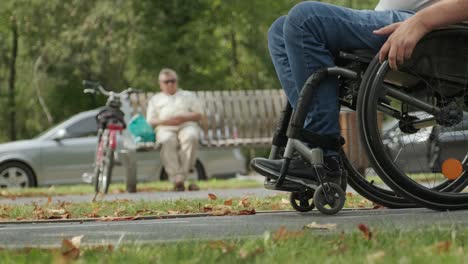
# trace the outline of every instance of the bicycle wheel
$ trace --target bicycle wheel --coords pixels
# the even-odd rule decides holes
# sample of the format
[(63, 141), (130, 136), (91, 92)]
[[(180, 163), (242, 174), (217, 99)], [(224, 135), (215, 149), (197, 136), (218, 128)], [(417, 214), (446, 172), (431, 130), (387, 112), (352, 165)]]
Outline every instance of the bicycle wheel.
[[(386, 63), (382, 65), (374, 64), (372, 72), (363, 82), (359, 92), (362, 99), (358, 108), (361, 134), (366, 146), (366, 150), (377, 172), (384, 182), (402, 196), (428, 208), (443, 210), (468, 208), (468, 194), (456, 193), (463, 190), (468, 183), (468, 174), (466, 170), (468, 163), (468, 135), (458, 130), (466, 126), (468, 98), (465, 87), (467, 67), (464, 62), (468, 59), (465, 53), (461, 54), (452, 46), (460, 42), (465, 43), (468, 39), (468, 30), (446, 29), (431, 33), (420, 42), (411, 59), (397, 71), (391, 71)], [(379, 123), (384, 120), (384, 128), (382, 132)], [(441, 170), (445, 163), (449, 165), (447, 170)], [(457, 152), (456, 145), (460, 146)], [(458, 167), (458, 172), (453, 168)]]
[(102, 134), (98, 145), (97, 162), (96, 162), (94, 182), (95, 188), (95, 192), (99, 192), (102, 193), (107, 194), (109, 186), (111, 181), (112, 171), (114, 163), (114, 150), (111, 148), (110, 143), (109, 130), (105, 129)]

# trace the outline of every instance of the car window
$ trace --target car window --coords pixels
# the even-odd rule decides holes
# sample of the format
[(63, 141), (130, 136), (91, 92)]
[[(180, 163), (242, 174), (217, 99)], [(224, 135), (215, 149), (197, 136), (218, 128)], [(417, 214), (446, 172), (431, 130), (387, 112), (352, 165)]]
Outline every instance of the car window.
[(92, 117), (87, 117), (78, 121), (75, 123), (70, 125), (67, 129), (67, 133), (73, 138), (85, 137), (96, 136), (97, 134), (97, 125), (96, 120), (94, 116), (90, 116)]

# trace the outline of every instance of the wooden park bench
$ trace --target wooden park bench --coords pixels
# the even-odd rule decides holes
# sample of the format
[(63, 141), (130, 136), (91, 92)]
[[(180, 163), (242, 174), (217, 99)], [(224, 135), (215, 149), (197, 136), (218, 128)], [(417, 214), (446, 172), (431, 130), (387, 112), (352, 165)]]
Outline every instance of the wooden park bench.
[[(268, 148), (271, 144), (272, 136), (277, 122), (286, 103), (286, 98), (282, 90), (266, 90), (207, 91), (199, 91), (195, 92), (204, 106), (205, 115), (200, 124), (202, 129), (200, 140), (201, 148), (240, 147), (254, 148), (263, 146)], [(340, 119), (343, 136), (349, 144), (345, 145), (345, 150), (353, 161), (359, 166), (367, 166), (367, 161), (362, 147), (359, 143), (355, 113), (351, 111), (342, 111)], [(122, 162), (126, 168), (127, 191), (136, 191), (136, 182), (137, 168), (134, 152), (151, 151), (158, 151), (158, 143), (145, 143), (136, 145), (126, 145), (125, 150), (121, 152)], [(155, 93), (146, 93), (132, 94), (129, 101), (131, 115), (141, 113), (145, 115), (148, 101)]]

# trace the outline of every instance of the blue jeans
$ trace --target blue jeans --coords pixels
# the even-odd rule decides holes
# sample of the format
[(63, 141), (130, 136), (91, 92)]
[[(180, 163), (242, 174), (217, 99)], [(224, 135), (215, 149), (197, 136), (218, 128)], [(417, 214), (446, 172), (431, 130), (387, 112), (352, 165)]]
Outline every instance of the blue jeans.
[[(341, 51), (350, 51), (360, 49), (366, 49), (375, 50), (376, 54), (387, 38), (373, 35), (373, 30), (404, 20), (412, 16), (413, 12), (401, 11), (384, 11), (356, 10), (324, 3), (311, 1), (300, 3), (290, 10), (287, 16), (280, 17), (271, 26), (268, 33), (268, 41), (269, 49), (278, 77), (291, 105), (295, 107), (301, 90), (308, 77), (320, 68), (334, 66), (334, 57)], [(330, 78), (322, 83), (313, 96), (312, 103), (309, 108), (305, 124), (305, 128), (317, 134), (336, 137), (340, 137), (338, 87), (336, 78)], [(325, 155), (337, 155), (334, 151), (325, 149)]]

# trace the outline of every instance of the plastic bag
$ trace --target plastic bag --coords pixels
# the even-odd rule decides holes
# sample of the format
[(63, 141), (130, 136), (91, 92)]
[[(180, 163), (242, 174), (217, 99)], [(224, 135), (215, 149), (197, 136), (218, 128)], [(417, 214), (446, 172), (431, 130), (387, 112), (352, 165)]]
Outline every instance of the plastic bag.
[(153, 129), (147, 122), (145, 118), (142, 114), (136, 114), (130, 121), (128, 125), (128, 130), (132, 136), (135, 142), (136, 143), (155, 142), (155, 133)]

